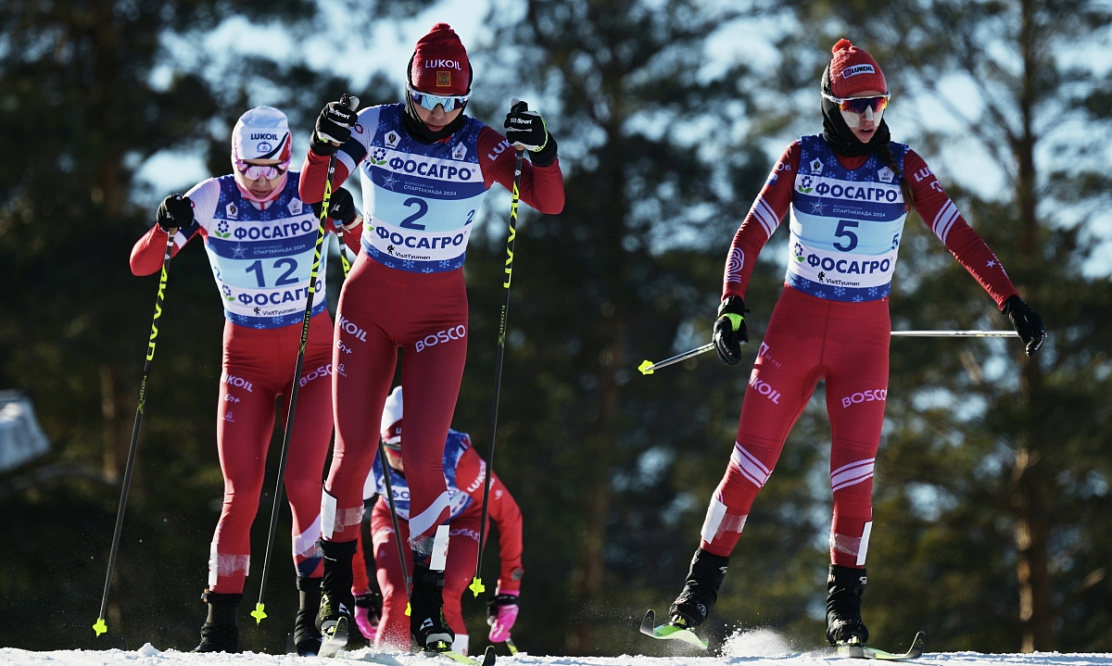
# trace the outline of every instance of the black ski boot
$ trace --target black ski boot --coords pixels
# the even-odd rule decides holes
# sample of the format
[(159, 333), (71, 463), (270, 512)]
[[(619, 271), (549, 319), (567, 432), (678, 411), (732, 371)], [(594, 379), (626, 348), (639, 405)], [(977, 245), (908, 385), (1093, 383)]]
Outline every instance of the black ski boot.
[(831, 565), (829, 570), (826, 609), (827, 625), (826, 636), (831, 645), (848, 644), (866, 644), (869, 633), (861, 617), (861, 599), (867, 580), (866, 570)]
[(727, 570), (729, 558), (713, 554), (698, 548), (692, 560), (683, 590), (669, 609), (670, 623), (683, 628), (692, 628), (704, 622), (716, 601), (718, 592)]
[(208, 606), (208, 613), (207, 618), (201, 629), (201, 641), (191, 652), (212, 652), (239, 653), (237, 617), (238, 609), (243, 594), (222, 594), (205, 590), (201, 598)]
[(316, 617), (321, 604), (321, 578), (299, 577), (295, 580), (299, 594), (299, 608), (296, 615), (293, 639), (296, 652), (299, 656), (313, 656), (318, 653), (321, 643), (321, 634), (316, 625)]
[(341, 542), (321, 541), (320, 543), (324, 565), (324, 572), (321, 581), (320, 603), (314, 624), (325, 640), (330, 636), (336, 624), (341, 617), (347, 617), (348, 635), (345, 649), (352, 650), (366, 647), (366, 642), (362, 635), (356, 628), (353, 616), (355, 605), (351, 589), (353, 580), (352, 559), (357, 547), (357, 541)]
[(411, 634), (419, 649), (427, 651), (442, 652), (450, 649), (454, 639), (454, 634), (448, 626), (443, 614), (443, 599), (444, 571), (431, 571), (427, 565), (414, 563), (413, 587), (410, 597), (411, 614), (410, 619)]

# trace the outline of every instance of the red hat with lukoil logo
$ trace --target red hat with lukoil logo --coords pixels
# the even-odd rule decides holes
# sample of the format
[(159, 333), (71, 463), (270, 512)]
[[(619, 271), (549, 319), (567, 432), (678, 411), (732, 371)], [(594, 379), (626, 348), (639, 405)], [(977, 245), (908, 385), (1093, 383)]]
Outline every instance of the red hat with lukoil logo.
[(855, 46), (847, 39), (842, 38), (832, 48), (833, 57), (829, 66), (829, 77), (832, 95), (842, 98), (852, 97), (866, 91), (888, 92), (885, 77), (878, 63), (868, 52)]
[(435, 95), (454, 96), (463, 96), (469, 94), (471, 82), (471, 69), (466, 51), (460, 39), (447, 23), (437, 23), (429, 33), (419, 39), (416, 45), (409, 72), (410, 83), (415, 90)]

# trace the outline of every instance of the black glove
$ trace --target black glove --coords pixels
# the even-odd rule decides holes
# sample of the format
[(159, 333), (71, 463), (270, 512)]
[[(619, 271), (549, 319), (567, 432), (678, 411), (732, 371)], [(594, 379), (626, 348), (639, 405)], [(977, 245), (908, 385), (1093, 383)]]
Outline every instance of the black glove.
[(504, 126), (507, 130), (506, 135), (511, 144), (519, 145), (532, 152), (531, 161), (536, 166), (548, 166), (555, 162), (557, 155), (557, 146), (555, 141), (548, 132), (544, 120), (537, 112), (528, 110), (527, 103), (515, 100), (510, 111), (506, 116)]
[(731, 296), (722, 301), (718, 309), (718, 316), (713, 327), (713, 340), (716, 351), (721, 360), (730, 365), (736, 365), (742, 358), (741, 344), (749, 342), (744, 316), (748, 312), (741, 297)]
[(1013, 295), (1004, 304), (1003, 313), (1009, 317), (1015, 330), (1025, 345), (1025, 352), (1029, 358), (1037, 354), (1047, 336), (1046, 329), (1041, 317), (1035, 312), (1018, 295)]
[(189, 197), (178, 194), (174, 194), (165, 198), (158, 207), (156, 219), (160, 228), (168, 234), (170, 229), (185, 229), (192, 225), (194, 219), (192, 203)]
[(328, 217), (341, 222), (345, 230), (353, 224), (357, 215), (357, 211), (353, 197), (349, 191), (341, 187), (337, 187), (331, 194), (328, 212)]
[(322, 110), (316, 122), (313, 134), (310, 139), (310, 149), (315, 153), (321, 155), (334, 155), (340, 146), (350, 138), (351, 131), (357, 120), (357, 115), (354, 109), (358, 104), (358, 99), (345, 96), (345, 100), (354, 104), (350, 107), (343, 102), (329, 102)]

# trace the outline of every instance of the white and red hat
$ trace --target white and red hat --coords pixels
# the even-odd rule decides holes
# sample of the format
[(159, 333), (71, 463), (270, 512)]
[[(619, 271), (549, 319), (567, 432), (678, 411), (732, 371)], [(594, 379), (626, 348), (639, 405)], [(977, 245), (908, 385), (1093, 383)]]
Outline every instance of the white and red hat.
[(276, 159), (286, 163), (290, 160), (292, 143), (287, 117), (282, 111), (270, 106), (260, 106), (249, 110), (240, 117), (232, 132), (232, 155), (233, 163), (237, 160), (269, 160)]
[(416, 90), (434, 95), (453, 96), (464, 96), (469, 93), (471, 85), (471, 69), (466, 50), (458, 36), (447, 23), (436, 23), (430, 32), (418, 40), (411, 62), (409, 76), (411, 86)]
[(832, 96), (843, 98), (853, 97), (867, 91), (888, 92), (885, 77), (878, 63), (868, 52), (855, 46), (847, 39), (842, 38), (831, 48), (833, 56), (828, 68)]
[(402, 387), (398, 385), (388, 396), (385, 403), (381, 421), (380, 434), (382, 441), (387, 444), (400, 444), (403, 410)]

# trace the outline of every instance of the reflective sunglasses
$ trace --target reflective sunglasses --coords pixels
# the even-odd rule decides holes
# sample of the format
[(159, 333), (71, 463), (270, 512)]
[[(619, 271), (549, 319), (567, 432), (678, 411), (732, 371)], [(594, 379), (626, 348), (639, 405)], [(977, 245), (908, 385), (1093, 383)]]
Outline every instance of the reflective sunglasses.
[(435, 95), (418, 91), (407, 85), (408, 92), (413, 102), (431, 111), (438, 105), (442, 105), (444, 112), (450, 112), (467, 103), (470, 95), (454, 96), (445, 96)]
[(401, 452), (401, 443), (400, 441), (393, 443), (383, 441), (383, 444), (386, 448), (399, 453)]
[(823, 97), (837, 105), (840, 110), (847, 111), (860, 114), (871, 108), (877, 114), (889, 105), (890, 94), (888, 93), (878, 96), (855, 97), (841, 98), (835, 97), (825, 92), (821, 92)]
[(277, 179), (283, 175), (289, 167), (289, 161), (284, 162), (276, 165), (253, 165), (237, 159), (235, 162), (236, 169), (249, 180), (256, 180), (261, 177), (271, 180)]

